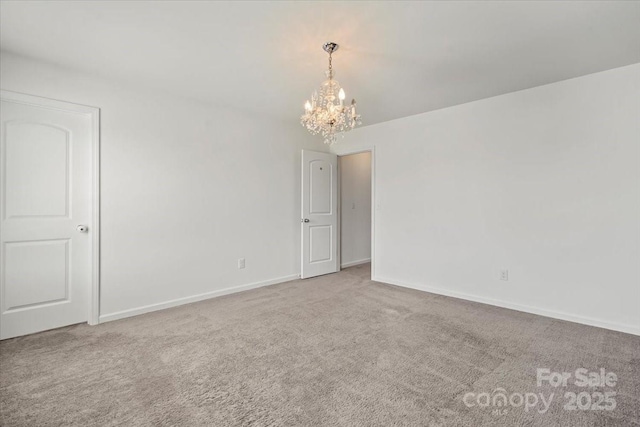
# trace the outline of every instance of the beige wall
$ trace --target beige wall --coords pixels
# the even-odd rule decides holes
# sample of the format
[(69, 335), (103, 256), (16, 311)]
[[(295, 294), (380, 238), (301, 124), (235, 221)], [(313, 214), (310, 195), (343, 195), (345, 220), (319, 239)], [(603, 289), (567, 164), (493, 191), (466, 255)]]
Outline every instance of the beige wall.
[[(336, 154), (375, 147), (376, 213), (374, 278), (378, 280), (640, 334), (640, 131), (640, 64), (624, 67), (354, 130), (344, 141), (331, 148)], [(509, 281), (500, 280), (501, 269), (509, 269)]]
[[(2, 89), (98, 107), (101, 111), (101, 320), (111, 319), (210, 296), (234, 288), (259, 285), (298, 277), (300, 266), (300, 153), (302, 148), (325, 150), (321, 140), (312, 137), (294, 120), (287, 122), (246, 115), (239, 111), (219, 108), (89, 75), (79, 73), (3, 52), (1, 58)], [(238, 270), (236, 260), (246, 258), (246, 269)]]

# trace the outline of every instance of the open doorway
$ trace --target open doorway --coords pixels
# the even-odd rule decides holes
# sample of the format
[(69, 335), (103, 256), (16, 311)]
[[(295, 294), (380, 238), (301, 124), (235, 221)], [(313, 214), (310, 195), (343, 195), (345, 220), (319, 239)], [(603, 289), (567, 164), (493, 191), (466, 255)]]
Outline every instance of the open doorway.
[(373, 216), (372, 189), (373, 156), (371, 151), (363, 151), (338, 157), (339, 187), (339, 246), (338, 251), (341, 269), (356, 267), (370, 278), (371, 274), (372, 246), (372, 220)]

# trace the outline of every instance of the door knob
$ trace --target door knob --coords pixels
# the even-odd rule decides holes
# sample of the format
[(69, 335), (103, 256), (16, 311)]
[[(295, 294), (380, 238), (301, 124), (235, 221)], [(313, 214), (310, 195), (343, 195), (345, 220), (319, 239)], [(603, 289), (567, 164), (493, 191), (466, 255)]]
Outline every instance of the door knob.
[(301, 222), (308, 223), (311, 221), (307, 218), (303, 218)]
[(78, 232), (85, 233), (88, 231), (88, 226), (84, 225), (78, 225), (76, 229), (77, 229)]

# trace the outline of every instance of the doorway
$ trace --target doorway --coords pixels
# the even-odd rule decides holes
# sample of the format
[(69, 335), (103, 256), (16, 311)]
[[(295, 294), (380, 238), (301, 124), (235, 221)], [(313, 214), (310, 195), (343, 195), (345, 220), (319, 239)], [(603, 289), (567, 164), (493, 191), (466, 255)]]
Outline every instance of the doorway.
[(98, 324), (99, 249), (99, 110), (95, 108), (6, 91), (1, 91), (0, 188), (1, 211), (0, 220), (0, 262), (3, 267), (0, 276), (0, 340), (83, 322)]
[(372, 262), (373, 234), (373, 151), (362, 151), (356, 153), (346, 154), (338, 157), (339, 187), (339, 256), (341, 269), (368, 264)]

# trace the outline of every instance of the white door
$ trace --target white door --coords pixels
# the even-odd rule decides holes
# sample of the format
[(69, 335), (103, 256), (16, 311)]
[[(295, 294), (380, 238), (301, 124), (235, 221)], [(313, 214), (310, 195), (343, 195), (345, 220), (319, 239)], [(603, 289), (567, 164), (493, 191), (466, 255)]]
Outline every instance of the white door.
[(337, 240), (337, 156), (333, 154), (302, 150), (302, 246), (301, 251), (302, 255), (301, 278), (307, 278), (338, 271)]
[(0, 254), (2, 270), (0, 277), (0, 339), (8, 338), (87, 321), (89, 314), (89, 298), (92, 276), (91, 249), (92, 219), (92, 115), (70, 111), (66, 108), (69, 104), (2, 91), (0, 115), (1, 127), (0, 198), (1, 202), (0, 241)]

